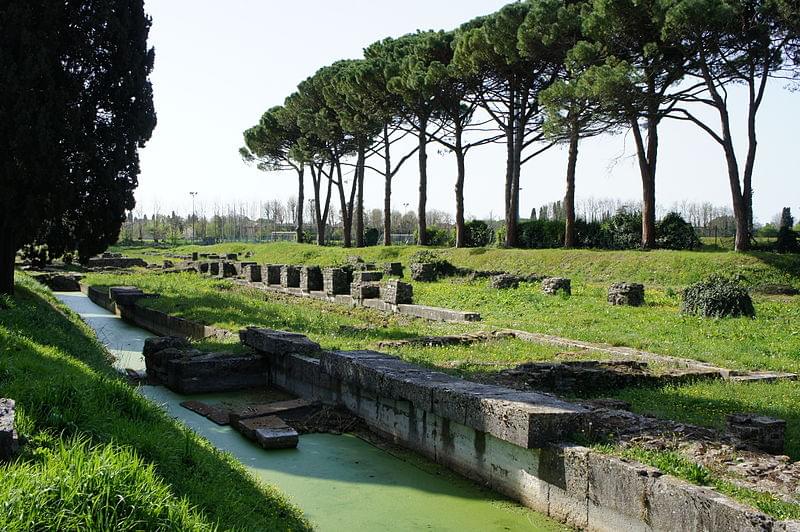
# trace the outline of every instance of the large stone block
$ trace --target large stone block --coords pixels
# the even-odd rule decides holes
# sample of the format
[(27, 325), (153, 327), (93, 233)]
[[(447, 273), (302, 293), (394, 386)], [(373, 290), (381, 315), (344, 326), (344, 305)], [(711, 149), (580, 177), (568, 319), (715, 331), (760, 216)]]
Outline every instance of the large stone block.
[(219, 276), (221, 270), (219, 261), (213, 261), (209, 263), (209, 267), (208, 274), (212, 276)]
[(261, 353), (272, 355), (277, 355), (300, 354), (313, 356), (318, 355), (321, 351), (320, 345), (303, 335), (295, 333), (251, 327), (240, 331), (240, 339), (243, 344), (252, 348)]
[(323, 276), (321, 268), (317, 266), (303, 266), (300, 271), (300, 289), (305, 292), (319, 291), (323, 289)]
[(284, 265), (271, 264), (267, 264), (265, 267), (267, 274), (267, 279), (264, 281), (269, 285), (281, 285), (281, 273)]
[(219, 263), (218, 277), (223, 278), (232, 278), (238, 275), (236, 264), (228, 261), (224, 261)]
[(541, 285), (543, 293), (550, 295), (556, 295), (559, 291), (569, 295), (571, 294), (571, 280), (566, 278), (554, 277), (542, 279)]
[(624, 306), (642, 306), (645, 301), (645, 292), (644, 285), (636, 283), (627, 283), (623, 282), (613, 284), (608, 291), (608, 302), (613, 305)]
[(520, 279), (518, 276), (509, 274), (502, 274), (491, 277), (490, 282), (490, 287), (497, 289), (515, 289), (519, 287)]
[(784, 454), (786, 421), (757, 414), (740, 414), (727, 415), (727, 430), (740, 439), (763, 451), (773, 454)]
[(130, 286), (109, 287), (109, 298), (114, 302), (119, 305), (125, 306), (132, 305), (137, 301), (145, 297), (145, 294), (139, 288)]
[(323, 289), (328, 296), (331, 297), (338, 295), (345, 295), (350, 293), (350, 283), (348, 279), (348, 274), (346, 270), (342, 268), (326, 268), (323, 272)]
[(376, 283), (354, 281), (351, 285), (351, 297), (356, 301), (361, 301), (371, 299), (376, 299), (380, 297), (380, 286)]
[(234, 428), (251, 440), (256, 442), (266, 449), (284, 449), (297, 447), (299, 440), (299, 436), (297, 432), (277, 416), (265, 416), (262, 417), (240, 420), (233, 423)]
[(381, 289), (381, 299), (386, 302), (392, 305), (407, 304), (413, 303), (413, 285), (397, 280), (391, 280), (382, 284)]
[(404, 268), (401, 262), (392, 262), (390, 263), (385, 263), (383, 266), (383, 271), (386, 276), (399, 277), (404, 277)]
[(260, 265), (255, 264), (251, 264), (244, 267), (243, 271), (243, 275), (246, 281), (251, 282), (262, 282), (262, 269)]
[(143, 350), (143, 355), (148, 356), (159, 352), (169, 348), (182, 349), (187, 349), (191, 348), (191, 345), (187, 339), (183, 337), (171, 336), (165, 337), (150, 337), (145, 339)]
[(423, 282), (432, 282), (437, 280), (437, 274), (435, 265), (431, 263), (412, 263), (410, 266), (412, 280)]
[(16, 453), (19, 447), (18, 435), (15, 429), (15, 402), (10, 399), (0, 398), (0, 460), (7, 460), (13, 457)]
[(363, 271), (353, 271), (353, 282), (363, 283), (374, 282), (378, 282), (382, 280), (383, 276), (383, 272), (377, 271)]
[(282, 288), (300, 288), (300, 269), (295, 266), (286, 265), (281, 268), (280, 284)]
[(186, 356), (172, 359), (166, 362), (167, 376), (166, 386), (177, 393), (188, 394), (220, 392), (238, 390), (265, 386), (267, 382), (267, 366), (266, 361), (261, 355), (235, 355), (227, 353), (192, 353), (192, 356)]
[(198, 271), (202, 274), (208, 275), (210, 272), (210, 264), (212, 263), (206, 262), (201, 262), (198, 267)]

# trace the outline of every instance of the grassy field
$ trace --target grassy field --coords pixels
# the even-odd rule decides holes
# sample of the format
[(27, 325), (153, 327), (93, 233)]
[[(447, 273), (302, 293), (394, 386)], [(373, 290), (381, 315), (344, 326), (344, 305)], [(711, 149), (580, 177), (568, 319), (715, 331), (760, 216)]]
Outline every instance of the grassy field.
[[(571, 277), (575, 281), (604, 284), (618, 281), (641, 282), (651, 286), (679, 288), (720, 271), (742, 274), (751, 284), (784, 283), (800, 288), (800, 255), (782, 255), (764, 252), (741, 254), (723, 251), (692, 252), (661, 250), (647, 252), (546, 249), (542, 250), (510, 250), (494, 248), (477, 248), (473, 249), (440, 249), (440, 253), (455, 265), (480, 270), (502, 270), (520, 273)], [(205, 253), (252, 252), (252, 260), (262, 263), (330, 265), (341, 264), (349, 256), (357, 255), (370, 262), (400, 261), (407, 265), (409, 257), (421, 248), (414, 246), (375, 247), (355, 249), (286, 243), (261, 244), (249, 243), (231, 243), (211, 246), (181, 246), (173, 248), (127, 247), (113, 249), (129, 255), (141, 257), (151, 262), (160, 262), (166, 253), (187, 254), (196, 251)]]
[(18, 407), (17, 430), (27, 441), (20, 456), (9, 464), (0, 465), (0, 530), (204, 530), (227, 529), (254, 530), (306, 530), (308, 526), (297, 509), (288, 503), (279, 492), (254, 480), (234, 458), (213, 448), (209, 443), (177, 423), (131, 388), (110, 368), (107, 352), (77, 315), (56, 301), (43, 287), (20, 274), (15, 297), (0, 299), (0, 396), (15, 398)]

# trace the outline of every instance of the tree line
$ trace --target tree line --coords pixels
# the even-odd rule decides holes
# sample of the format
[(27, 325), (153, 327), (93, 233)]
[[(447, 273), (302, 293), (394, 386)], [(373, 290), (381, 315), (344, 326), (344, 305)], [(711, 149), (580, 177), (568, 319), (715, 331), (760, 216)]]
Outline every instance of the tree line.
[[(297, 175), (296, 229), (298, 241), (303, 239), (305, 181), (310, 174), (313, 197), (310, 206), (319, 244), (323, 244), (332, 204), (338, 202), (344, 229), (344, 246), (364, 246), (364, 180), (368, 171), (383, 178), (384, 245), (390, 245), (392, 180), (402, 166), (416, 158), (419, 170), (417, 217), (419, 244), (427, 245), (427, 161), (430, 144), (452, 153), (455, 160), (455, 246), (466, 246), (464, 203), (467, 156), (482, 145), (499, 142), (507, 147), (504, 181), (504, 245), (518, 246), (520, 177), (523, 166), (558, 143), (568, 145), (563, 206), (565, 221), (564, 245), (571, 248), (576, 242), (575, 180), (581, 140), (594, 136), (627, 130), (633, 137), (641, 180), (641, 247), (656, 247), (656, 185), (660, 126), (664, 120), (679, 120), (695, 125), (718, 145), (724, 156), (736, 229), (735, 250), (748, 250), (753, 234), (753, 179), (758, 141), (756, 125), (770, 79), (796, 79), (800, 57), (800, 9), (794, 0), (531, 0), (509, 4), (494, 14), (474, 19), (453, 30), (423, 31), (367, 45), (362, 58), (339, 61), (319, 69), (280, 105), (267, 110), (256, 125), (244, 132), (243, 158), (263, 170), (288, 170)], [(734, 113), (742, 112), (747, 122), (744, 157), (733, 148), (739, 143), (731, 124)], [(735, 106), (727, 91), (734, 86), (745, 88), (745, 107)], [(400, 140), (414, 137), (413, 147)]]

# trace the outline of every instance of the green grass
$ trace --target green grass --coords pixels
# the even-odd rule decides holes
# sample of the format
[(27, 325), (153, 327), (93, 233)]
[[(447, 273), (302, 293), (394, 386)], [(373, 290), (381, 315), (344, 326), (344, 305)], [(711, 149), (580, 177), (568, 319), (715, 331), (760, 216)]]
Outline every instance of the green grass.
[(258, 483), (228, 453), (221, 453), (204, 440), (175, 421), (125, 383), (110, 366), (107, 352), (77, 315), (54, 299), (46, 290), (26, 276), (19, 275), (15, 298), (4, 298), (0, 310), (0, 396), (15, 398), (18, 410), (17, 429), (27, 441), (20, 456), (10, 464), (0, 466), (1, 530), (120, 529), (204, 530), (218, 528), (248, 530), (301, 530), (309, 528), (298, 510), (273, 488)]
[(655, 467), (662, 471), (697, 485), (710, 487), (743, 503), (748, 504), (779, 520), (791, 520), (800, 519), (800, 505), (789, 503), (768, 492), (764, 492), (742, 487), (720, 477), (706, 468), (673, 451), (655, 451), (638, 447), (622, 449), (604, 445), (593, 446), (597, 451), (642, 463)]
[[(609, 283), (618, 281), (641, 282), (651, 286), (682, 288), (711, 274), (722, 271), (743, 274), (752, 284), (773, 283), (785, 283), (800, 288), (800, 255), (783, 255), (766, 252), (755, 252), (742, 254), (726, 251), (681, 251), (659, 250), (650, 252), (546, 249), (540, 250), (510, 250), (494, 248), (475, 248), (471, 249), (444, 249), (438, 250), (455, 265), (480, 270), (503, 270), (528, 274), (563, 276), (579, 281), (599, 283)], [(194, 251), (206, 253), (253, 252), (252, 260), (262, 263), (332, 265), (341, 263), (349, 256), (357, 255), (370, 262), (400, 261), (407, 265), (410, 255), (423, 248), (415, 246), (374, 247), (357, 249), (346, 249), (338, 247), (321, 247), (309, 244), (281, 243), (264, 244), (246, 243), (230, 243), (211, 246), (180, 246), (172, 248), (130, 247), (113, 248), (130, 256), (139, 256), (151, 262), (161, 262), (165, 253), (188, 254)]]

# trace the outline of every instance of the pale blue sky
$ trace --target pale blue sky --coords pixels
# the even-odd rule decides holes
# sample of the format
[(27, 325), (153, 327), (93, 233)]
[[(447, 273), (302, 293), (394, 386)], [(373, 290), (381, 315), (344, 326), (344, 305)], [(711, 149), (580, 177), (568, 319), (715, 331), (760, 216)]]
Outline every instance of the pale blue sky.
[[(257, 202), (296, 195), (294, 174), (267, 174), (245, 165), (238, 155), (243, 130), (256, 123), (265, 109), (281, 103), (299, 82), (320, 67), (339, 59), (359, 57), (364, 46), (387, 36), (397, 36), (420, 29), (450, 29), (471, 18), (494, 11), (508, 2), (500, 0), (339, 0), (295, 0), (291, 2), (271, 0), (146, 0), (146, 7), (153, 20), (151, 43), (156, 49), (156, 68), (152, 77), (159, 124), (146, 148), (141, 151), (142, 172), (136, 197), (143, 212), (152, 212), (156, 201), (162, 213), (173, 209), (186, 214), (192, 207), (188, 191), (197, 191), (208, 212), (213, 202)], [(759, 118), (760, 144), (754, 181), (756, 218), (767, 222), (784, 206), (790, 206), (800, 218), (800, 181), (798, 173), (800, 94), (785, 90), (782, 83), (771, 84)], [(680, 123), (663, 124), (657, 184), (658, 202), (665, 206), (684, 200), (731, 204), (722, 151), (698, 128)], [(577, 176), (577, 196), (640, 198), (641, 189), (631, 137), (623, 134), (584, 141)], [(500, 145), (471, 151), (467, 162), (466, 211), (475, 217), (502, 216), (503, 202), (504, 151)], [(563, 197), (566, 151), (556, 148), (523, 167), (521, 213)], [(452, 212), (455, 163), (451, 156), (431, 153), (429, 175), (429, 207)], [(395, 179), (393, 206), (402, 211), (405, 203), (416, 205), (417, 175), (413, 160)], [(383, 186), (380, 176), (368, 173), (365, 189), (367, 207), (381, 207)], [(742, 106), (736, 108), (738, 138), (742, 139)]]

